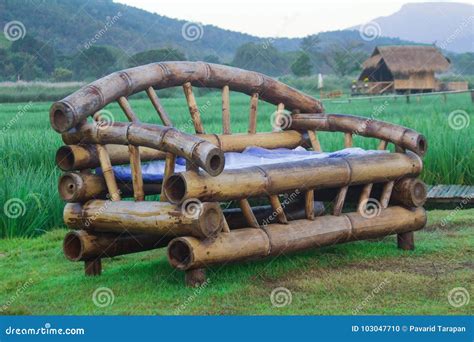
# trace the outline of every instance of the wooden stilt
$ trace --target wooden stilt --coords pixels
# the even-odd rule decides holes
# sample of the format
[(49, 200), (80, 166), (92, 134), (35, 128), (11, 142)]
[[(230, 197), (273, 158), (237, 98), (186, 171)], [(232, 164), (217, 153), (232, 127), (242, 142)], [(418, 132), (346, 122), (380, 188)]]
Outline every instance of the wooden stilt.
[(403, 233), (397, 234), (397, 240), (398, 248), (404, 250), (413, 250), (415, 249), (414, 238), (414, 232), (405, 232), (407, 233)]
[(98, 258), (97, 259), (84, 261), (85, 271), (85, 275), (88, 276), (97, 276), (101, 275), (102, 269), (102, 265), (101, 260), (102, 259)]
[(193, 269), (185, 271), (185, 280), (186, 286), (191, 287), (198, 287), (202, 285), (206, 282), (207, 278), (206, 277), (206, 273), (204, 268), (196, 268), (198, 269)]

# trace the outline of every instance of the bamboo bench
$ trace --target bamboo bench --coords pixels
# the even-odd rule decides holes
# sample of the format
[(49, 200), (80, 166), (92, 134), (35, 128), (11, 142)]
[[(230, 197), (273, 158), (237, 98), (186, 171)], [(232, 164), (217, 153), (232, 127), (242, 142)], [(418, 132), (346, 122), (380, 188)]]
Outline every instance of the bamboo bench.
[[(84, 261), (86, 275), (100, 275), (102, 258), (165, 247), (171, 266), (186, 271), (186, 284), (197, 285), (205, 280), (204, 269), (211, 265), (278, 255), (333, 244), (397, 234), (399, 248), (409, 250), (414, 248), (413, 232), (425, 226), (426, 215), (422, 206), (426, 199), (426, 186), (417, 177), (422, 169), (422, 158), (428, 145), (422, 135), (410, 129), (385, 122), (356, 116), (324, 113), (321, 102), (262, 74), (221, 65), (199, 62), (161, 62), (116, 72), (87, 85), (64, 99), (53, 104), (50, 111), (51, 126), (61, 134), (65, 144), (56, 153), (57, 164), (65, 173), (59, 178), (59, 194), (67, 203), (64, 210), (64, 221), (71, 230), (65, 237), (63, 247), (65, 255), (71, 261)], [(379, 139), (378, 150), (386, 150), (389, 143), (394, 144), (396, 152), (310, 160), (254, 166), (233, 170), (225, 169), (225, 152), (240, 152), (251, 145), (268, 149), (303, 147), (316, 152), (322, 151), (317, 131), (342, 132), (345, 148), (352, 147), (354, 135)], [(174, 128), (170, 117), (157, 96), (156, 90), (182, 85), (196, 135), (191, 135)], [(222, 88), (222, 133), (207, 133), (201, 121), (201, 114), (193, 93), (193, 87)], [(236, 134), (231, 131), (230, 90), (250, 95), (248, 132)], [(139, 92), (146, 92), (163, 125), (142, 123), (126, 98)], [(275, 106), (276, 129), (272, 132), (257, 133), (258, 104), (261, 99)], [(165, 160), (163, 183), (143, 183), (142, 162)], [(105, 122), (100, 110), (116, 101), (130, 122)], [(130, 164), (132, 181), (128, 183), (118, 182), (114, 174), (114, 165)], [(176, 157), (186, 159), (186, 172), (175, 173)], [(248, 199), (265, 198), (268, 204), (252, 207)], [(222, 202), (235, 201), (239, 208), (222, 210)], [(146, 196), (161, 194), (159, 201), (146, 201)], [(92, 172), (96, 167), (101, 167), (102, 173)], [(123, 201), (127, 197), (133, 197), (134, 201)], [(187, 205), (193, 206), (189, 215)], [(371, 199), (376, 205), (370, 208)]]

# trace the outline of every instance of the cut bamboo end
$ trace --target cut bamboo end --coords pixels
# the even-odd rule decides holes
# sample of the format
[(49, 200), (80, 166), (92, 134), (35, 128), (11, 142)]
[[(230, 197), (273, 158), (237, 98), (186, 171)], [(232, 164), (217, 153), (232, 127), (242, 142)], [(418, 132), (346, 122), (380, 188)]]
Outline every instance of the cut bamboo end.
[(259, 94), (257, 93), (253, 93), (251, 97), (250, 104), (249, 122), (248, 133), (253, 134), (257, 133), (256, 132), (257, 124), (257, 114), (258, 106)]
[(67, 232), (63, 242), (63, 251), (66, 258), (72, 261), (87, 261), (105, 257), (110, 257), (165, 247), (171, 239), (169, 238), (145, 235), (125, 235), (95, 233), (91, 233), (81, 230)]
[(230, 113), (230, 94), (229, 87), (230, 86), (226, 85), (222, 88), (222, 122), (223, 134), (231, 134)]
[(424, 205), (427, 199), (427, 187), (424, 182), (417, 178), (405, 178), (401, 180), (396, 182), (394, 186), (392, 196), (393, 200), (406, 206), (411, 207), (419, 207)]
[(203, 125), (202, 125), (200, 113), (194, 95), (192, 88), (192, 86), (190, 82), (186, 82), (183, 86), (183, 90), (186, 98), (190, 114), (195, 128), (195, 132), (201, 134), (205, 133)]
[(57, 102), (52, 105), (50, 112), (50, 121), (52, 126), (57, 132), (61, 133), (65, 132), (79, 123), (79, 122), (76, 118), (74, 108), (66, 102)]

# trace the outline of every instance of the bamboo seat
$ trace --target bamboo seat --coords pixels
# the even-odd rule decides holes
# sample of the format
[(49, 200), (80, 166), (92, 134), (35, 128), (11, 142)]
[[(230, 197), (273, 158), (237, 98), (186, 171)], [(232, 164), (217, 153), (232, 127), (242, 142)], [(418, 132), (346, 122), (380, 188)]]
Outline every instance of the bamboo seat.
[[(63, 247), (66, 257), (73, 261), (84, 261), (87, 275), (101, 274), (101, 258), (166, 247), (170, 264), (177, 269), (185, 270), (187, 283), (194, 286), (205, 280), (203, 270), (211, 265), (283, 254), (333, 244), (397, 234), (399, 249), (414, 249), (413, 231), (423, 228), (427, 217), (422, 207), (426, 199), (426, 185), (416, 177), (422, 172), (422, 158), (427, 148), (426, 139), (420, 134), (408, 128), (364, 117), (325, 113), (322, 104), (314, 98), (262, 74), (226, 66), (200, 62), (161, 62), (120, 71), (99, 79), (52, 105), (50, 112), (51, 125), (61, 135), (64, 144), (56, 153), (56, 163), (64, 173), (59, 180), (59, 195), (67, 203), (64, 210), (64, 221), (71, 230), (65, 237)], [(284, 162), (253, 165), (234, 169), (226, 167), (226, 153), (239, 153), (252, 146), (265, 149), (305, 149), (313, 155), (322, 155), (324, 146), (319, 140), (321, 130), (341, 135), (345, 148), (352, 149), (354, 135), (380, 140), (377, 148), (386, 153), (363, 153), (359, 155), (332, 154), (329, 158), (299, 158)], [(193, 92), (193, 87), (222, 89), (222, 132), (207, 132), (202, 122), (201, 111)], [(173, 113), (167, 113), (158, 96), (159, 89), (182, 86), (195, 134), (187, 134), (172, 126)], [(232, 133), (230, 98), (231, 91), (249, 95), (248, 133)], [(145, 92), (162, 123), (158, 125), (142, 122), (127, 97), (140, 92)], [(119, 122), (106, 117), (101, 112), (109, 103), (117, 102), (129, 122)], [(257, 115), (265, 115), (272, 120), (273, 132), (258, 132)], [(156, 180), (147, 178), (148, 166), (156, 160), (161, 160), (162, 175)], [(274, 105), (274, 113), (258, 113), (261, 100)], [(116, 176), (119, 165), (129, 165), (129, 176), (126, 180)], [(394, 144), (395, 153), (387, 151), (388, 144)], [(235, 208), (221, 209), (233, 203)]]

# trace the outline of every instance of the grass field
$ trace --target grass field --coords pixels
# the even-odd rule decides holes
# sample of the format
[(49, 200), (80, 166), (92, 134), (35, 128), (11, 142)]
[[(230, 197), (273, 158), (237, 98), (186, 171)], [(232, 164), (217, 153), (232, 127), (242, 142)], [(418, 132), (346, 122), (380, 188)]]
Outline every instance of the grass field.
[[(474, 208), (462, 211), (430, 211), (428, 227), (416, 234), (416, 251), (410, 252), (397, 250), (394, 236), (375, 242), (366, 241), (334, 246), (263, 261), (214, 267), (208, 270), (209, 282), (200, 288), (187, 288), (183, 286), (183, 273), (173, 269), (168, 265), (164, 250), (157, 250), (104, 260), (104, 271), (101, 277), (84, 277), (82, 263), (67, 262), (60, 251), (64, 230), (55, 230), (35, 239), (16, 238), (0, 240), (0, 314), (99, 314), (156, 314), (161, 315), (216, 314), (296, 315), (311, 314), (357, 314), (361, 315), (374, 314), (414, 315), (421, 314), (474, 314), (472, 303), (458, 307), (450, 305), (447, 294), (454, 288), (464, 287), (472, 296), (474, 280), (474, 237), (472, 233)], [(271, 292), (279, 286), (290, 290), (292, 300), (282, 307), (272, 306)], [(98, 307), (92, 298), (101, 291), (103, 296), (96, 296)]]
[[(63, 205), (57, 193), (57, 179), (61, 172), (55, 167), (54, 156), (57, 149), (61, 144), (60, 136), (50, 128), (48, 113), (50, 103), (30, 103), (0, 104), (0, 203), (4, 204), (10, 200), (18, 202), (21, 215), (16, 218), (10, 218), (0, 212), (0, 238), (18, 236), (36, 236), (55, 227), (62, 227), (62, 211)], [(389, 100), (360, 101), (342, 104), (325, 102), (327, 112), (358, 114), (408, 126), (421, 132), (428, 137), (429, 149), (425, 159), (425, 170), (421, 177), (429, 184), (473, 184), (474, 158), (472, 140), (474, 125), (469, 125), (457, 131), (450, 126), (449, 113), (459, 110), (464, 111), (470, 120), (474, 112), (472, 103), (468, 94), (450, 95), (446, 104), (437, 96), (423, 98), (419, 103), (414, 97), (411, 104), (406, 104), (401, 98), (397, 101)], [(220, 113), (221, 109), (220, 94), (209, 93), (197, 98), (202, 114), (204, 125), (209, 132), (220, 132), (221, 126)], [(193, 126), (190, 120), (184, 97), (163, 99), (164, 104), (179, 129), (192, 132)], [(239, 94), (231, 95), (232, 129), (237, 132), (243, 132), (247, 129), (249, 97)], [(149, 101), (142, 99), (132, 99), (132, 106), (143, 121), (160, 123)], [(342, 134), (324, 132), (319, 135), (324, 150), (334, 150), (343, 148)], [(275, 110), (274, 106), (261, 102), (259, 109), (259, 130), (271, 130), (270, 114)], [(353, 140), (356, 147), (376, 148), (377, 140), (357, 137)], [(116, 104), (108, 106), (116, 121), (126, 121), (126, 119)]]

